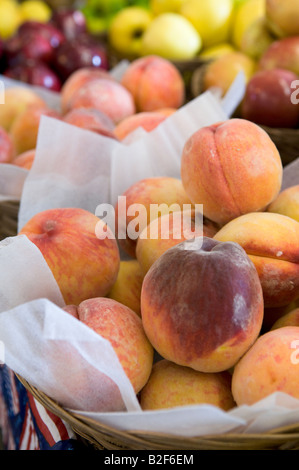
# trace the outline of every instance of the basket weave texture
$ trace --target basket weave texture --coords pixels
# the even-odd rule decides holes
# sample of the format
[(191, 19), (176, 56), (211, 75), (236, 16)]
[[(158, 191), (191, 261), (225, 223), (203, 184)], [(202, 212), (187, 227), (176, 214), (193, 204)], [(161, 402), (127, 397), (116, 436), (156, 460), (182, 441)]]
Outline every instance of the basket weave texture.
[(6, 201), (0, 201), (0, 240), (11, 236), (15, 236), (17, 234), (18, 216), (19, 206), (19, 202), (15, 201)]
[(53, 400), (43, 393), (31, 385), (21, 377), (17, 375), (18, 378), (25, 387), (44, 407), (69, 424), (75, 433), (82, 439), (93, 446), (97, 450), (299, 450), (299, 423), (297, 424), (271, 430), (270, 432), (257, 434), (244, 434), (232, 433), (191, 437), (177, 436), (155, 432), (142, 432), (137, 430), (128, 432), (112, 428), (104, 424), (94, 420), (66, 410)]

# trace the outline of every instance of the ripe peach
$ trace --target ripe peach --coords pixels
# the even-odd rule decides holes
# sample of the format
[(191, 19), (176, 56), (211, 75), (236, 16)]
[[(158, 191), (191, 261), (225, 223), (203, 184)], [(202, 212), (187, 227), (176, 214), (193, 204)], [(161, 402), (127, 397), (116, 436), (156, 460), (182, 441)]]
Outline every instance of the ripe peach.
[(137, 260), (133, 259), (131, 260), (121, 260), (118, 275), (116, 280), (114, 284), (108, 293), (108, 297), (117, 301), (127, 306), (128, 307), (140, 316), (141, 316), (140, 303), (141, 291), (143, 279), (143, 276), (140, 265)]
[(182, 152), (181, 169), (181, 178), (186, 191), (193, 203), (203, 204), (205, 216), (219, 224), (223, 224), (245, 213), (262, 210), (275, 199), (281, 188), (283, 169), (280, 155), (275, 145), (267, 133), (259, 126), (249, 121), (242, 119), (232, 119), (201, 128), (192, 135), (187, 141)]
[(299, 222), (283, 215), (265, 212), (258, 212), (243, 215), (234, 219), (219, 230), (214, 237), (215, 240), (224, 242), (231, 241), (240, 244), (244, 249), (254, 264), (259, 275), (263, 290), (264, 300), (266, 307), (278, 307), (286, 305), (299, 298), (299, 254), (298, 250), (299, 242)]
[(267, 211), (284, 215), (290, 217), (295, 220), (299, 222), (299, 185), (294, 185), (280, 192), (273, 202), (267, 207)]
[[(150, 177), (138, 181), (127, 189), (122, 195), (125, 199), (126, 208), (122, 211), (122, 200), (117, 202), (115, 209), (115, 222), (116, 234), (121, 248), (132, 257), (136, 257), (136, 245), (138, 236), (141, 232), (151, 221), (159, 216), (174, 210), (179, 210), (183, 209), (184, 204), (192, 204), (184, 188), (180, 179), (169, 177)], [(144, 211), (136, 217), (136, 213), (139, 209)]]
[(183, 105), (185, 100), (185, 85), (182, 76), (176, 67), (167, 59), (153, 55), (139, 58), (132, 61), (124, 73), (121, 80), (122, 85), (128, 89), (134, 98), (137, 111), (155, 111), (161, 108), (173, 108), (177, 109)]
[(279, 318), (272, 326), (272, 330), (279, 328), (290, 326), (299, 327), (299, 308), (297, 307)]
[(101, 134), (111, 138), (115, 138), (114, 130), (115, 126), (112, 120), (109, 116), (96, 109), (92, 108), (76, 108), (66, 113), (63, 117), (63, 121), (75, 126)]
[(205, 373), (194, 370), (188, 367), (181, 366), (164, 359), (154, 363), (151, 374), (148, 381), (140, 393), (140, 405), (143, 410), (156, 410), (188, 405), (194, 405), (207, 404), (215, 406), (227, 411), (231, 409), (235, 406), (231, 390), (231, 377), (230, 373), (226, 371), (215, 373)]
[(126, 374), (131, 382), (136, 394), (137, 394), (147, 381), (151, 372), (153, 363), (153, 349), (145, 334), (140, 317), (128, 307), (112, 299), (101, 297), (84, 300), (78, 306), (78, 319), (110, 342)]
[(30, 150), (36, 147), (37, 141), (38, 132), (40, 121), (41, 116), (43, 115), (55, 118), (60, 120), (60, 114), (56, 111), (47, 107), (35, 106), (30, 106), (17, 116), (10, 130), (10, 134), (14, 143), (15, 149), (17, 154), (20, 154), (28, 150)]
[(32, 169), (31, 168), (35, 157), (36, 149), (30, 149), (32, 150), (28, 150), (16, 156), (11, 163), (15, 165), (19, 166), (28, 170)]
[(215, 59), (206, 65), (203, 75), (202, 86), (203, 92), (211, 88), (219, 88), (221, 91), (221, 95), (224, 96), (239, 73), (243, 71), (246, 83), (253, 75), (257, 68), (256, 62), (247, 55), (239, 51), (235, 51), (225, 54)]
[(0, 163), (10, 163), (13, 159), (15, 155), (15, 146), (10, 134), (3, 128), (0, 127)]
[(78, 69), (71, 74), (64, 83), (61, 89), (60, 94), (61, 109), (63, 114), (67, 113), (70, 109), (70, 103), (72, 99), (74, 93), (78, 91), (81, 87), (91, 80), (103, 78), (113, 80), (112, 75), (107, 71), (103, 69), (99, 69), (90, 67), (84, 67)]
[(145, 332), (154, 348), (162, 357), (180, 365), (187, 366), (202, 372), (220, 372), (231, 368), (249, 348), (259, 335), (262, 323), (264, 306), (261, 285), (255, 267), (241, 246), (232, 242), (223, 243), (207, 237), (196, 237), (195, 239), (183, 242), (167, 250), (151, 267), (144, 278), (141, 295), (141, 316)]
[(6, 131), (10, 131), (10, 129), (16, 117), (26, 109), (27, 107), (32, 105), (37, 106), (44, 106), (46, 105), (43, 99), (36, 93), (29, 88), (25, 87), (17, 87), (19, 86), (5, 89), (5, 103), (0, 105), (0, 126), (4, 128)]
[[(152, 221), (141, 233), (137, 241), (136, 250), (136, 257), (143, 272), (144, 276), (154, 262), (169, 248), (176, 245), (185, 240), (191, 239), (197, 236), (203, 236), (212, 237), (216, 234), (217, 230), (216, 226), (212, 223), (203, 219), (202, 214), (197, 214), (194, 209), (189, 210), (179, 211), (164, 215)], [(198, 215), (198, 221), (196, 218)]]
[(234, 369), (232, 377), (232, 390), (233, 396), (238, 406), (245, 404), (249, 405), (253, 404), (275, 392), (283, 392), (298, 399), (299, 395), (298, 353), (297, 349), (299, 344), (299, 327), (284, 327), (267, 332), (260, 336), (253, 345), (240, 360)]
[(136, 110), (132, 94), (121, 84), (113, 80), (101, 78), (103, 79), (93, 80), (89, 81), (82, 86), (74, 93), (70, 102), (70, 109), (80, 108), (84, 107), (97, 109), (108, 116), (112, 120), (115, 125), (125, 118), (135, 113)]
[(145, 131), (149, 132), (156, 128), (159, 124), (165, 120), (167, 116), (161, 112), (155, 112), (143, 112), (137, 113), (124, 119), (116, 126), (114, 131), (116, 136), (119, 140), (123, 140), (128, 135), (135, 130), (140, 127), (144, 129)]
[(77, 305), (82, 301), (90, 297), (103, 296), (108, 293), (115, 281), (119, 270), (120, 257), (116, 240), (112, 237), (101, 240), (95, 234), (97, 224), (104, 223), (93, 214), (80, 208), (56, 208), (43, 211), (33, 216), (24, 226), (19, 233), (27, 236), (31, 242), (35, 244), (41, 252), (54, 276), (63, 296), (65, 303)]

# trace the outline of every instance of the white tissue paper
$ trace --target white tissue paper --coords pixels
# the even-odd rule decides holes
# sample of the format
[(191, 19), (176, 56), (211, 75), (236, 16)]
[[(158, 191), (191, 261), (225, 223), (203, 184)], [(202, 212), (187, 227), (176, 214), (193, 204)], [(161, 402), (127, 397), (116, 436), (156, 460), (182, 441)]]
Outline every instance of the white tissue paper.
[[(0, 241), (0, 340), (4, 346), (6, 364), (17, 374), (77, 415), (91, 417), (100, 422), (121, 430), (155, 431), (184, 436), (196, 436), (229, 432), (263, 432), (286, 424), (299, 422), (299, 401), (278, 392), (252, 407), (241, 407), (225, 412), (215, 407), (206, 405), (174, 408), (170, 410), (142, 411), (131, 384), (125, 374), (110, 344), (89, 328), (63, 310), (64, 302), (55, 280), (38, 249), (25, 236), (21, 235)], [(244, 93), (244, 78), (239, 76), (229, 93), (221, 103), (212, 93), (207, 92), (193, 100), (169, 117), (156, 130), (146, 134), (139, 129), (129, 141), (121, 143), (107, 137), (83, 130), (49, 117), (42, 117), (39, 132), (34, 164), (28, 173), (19, 172), (19, 183), (5, 191), (6, 195), (12, 194), (20, 199), (19, 230), (36, 212), (55, 207), (80, 207), (94, 213), (99, 203), (115, 204), (117, 197), (133, 183), (142, 178), (153, 176), (180, 176), (180, 159), (183, 146), (188, 137), (199, 128), (228, 118), (238, 104)], [(124, 63), (114, 74), (121, 74)], [(0, 177), (5, 185), (4, 172)]]

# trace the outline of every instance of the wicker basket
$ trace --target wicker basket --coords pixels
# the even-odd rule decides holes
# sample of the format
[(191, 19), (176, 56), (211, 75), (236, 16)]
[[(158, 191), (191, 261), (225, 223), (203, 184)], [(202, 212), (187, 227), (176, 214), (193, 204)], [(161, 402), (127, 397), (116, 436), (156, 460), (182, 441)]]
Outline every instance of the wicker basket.
[(2, 201), (0, 204), (0, 241), (7, 237), (14, 236), (17, 234), (18, 215), (19, 207), (19, 202), (15, 201)]
[(95, 450), (299, 450), (299, 423), (271, 430), (270, 432), (257, 434), (244, 434), (232, 433), (212, 435), (208, 435), (190, 438), (155, 432), (132, 431), (128, 432), (115, 429), (92, 419), (84, 417), (79, 414), (71, 413), (63, 408), (57, 403), (31, 385), (17, 374), (17, 377), (27, 390), (47, 409), (66, 422), (80, 439), (93, 446)]

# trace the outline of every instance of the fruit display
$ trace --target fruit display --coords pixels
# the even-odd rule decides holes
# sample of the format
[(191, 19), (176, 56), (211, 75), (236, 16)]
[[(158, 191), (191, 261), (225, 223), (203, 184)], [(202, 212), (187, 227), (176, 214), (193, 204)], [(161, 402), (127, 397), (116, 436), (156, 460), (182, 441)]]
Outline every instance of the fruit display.
[[(243, 405), (248, 413), (278, 391), (292, 401), (292, 411), (299, 397), (298, 353), (299, 335), (299, 184), (283, 188), (285, 169), (278, 148), (262, 126), (296, 128), (299, 124), (299, 108), (292, 103), (293, 84), (297, 79), (297, 24), (285, 20), (294, 12), (294, 3), (256, 0), (204, 2), (193, 0), (157, 0), (137, 2), (90, 0), (78, 11), (51, 12), (51, 20), (24, 19), (9, 36), (3, 39), (4, 75), (21, 82), (5, 90), (5, 103), (0, 105), (0, 169), (22, 171), (38, 185), (48, 170), (51, 178), (51, 151), (40, 137), (40, 124), (49, 125), (46, 142), (51, 141), (51, 122), (77, 138), (63, 143), (60, 159), (59, 188), (53, 175), (51, 190), (59, 200), (61, 186), (73, 199), (73, 204), (61, 204), (36, 213), (8, 240), (4, 240), (0, 256), (15, 240), (28, 242), (42, 260), (41, 269), (46, 269), (61, 296), (62, 305), (49, 305), (44, 328), (47, 340), (54, 343), (54, 363), (60, 360), (66, 368), (76, 362), (73, 374), (71, 366), (66, 377), (69, 387), (61, 400), (52, 397), (63, 407), (75, 409), (76, 393), (81, 398), (91, 389), (87, 386), (89, 370), (79, 366), (90, 360), (95, 399), (89, 403), (93, 408), (78, 411), (104, 414), (103, 403), (109, 403), (109, 412), (123, 413), (129, 408), (147, 414), (185, 410), (207, 405), (206, 413), (236, 414)], [(195, 58), (204, 62), (203, 90), (207, 92), (218, 87), (224, 97), (238, 72), (244, 72), (247, 90), (234, 116), (198, 127), (185, 141), (177, 160), (172, 159), (183, 110), (188, 117), (188, 101), (183, 76), (175, 62)], [(107, 200), (99, 201), (113, 209), (113, 223), (80, 206), (76, 193), (91, 188), (100, 192), (91, 182), (89, 159), (93, 151), (98, 157), (96, 170), (103, 180), (108, 180)], [(95, 35), (101, 31), (110, 33), (110, 44), (129, 60), (120, 77), (111, 73), (108, 51)], [(128, 173), (134, 179), (144, 162), (140, 142), (151, 147), (152, 154), (159, 157), (147, 162), (149, 173), (118, 193), (117, 203), (111, 204), (113, 190), (120, 188)], [(55, 109), (32, 87), (21, 83), (42, 86), (56, 92), (61, 108)], [(122, 379), (113, 368), (112, 353), (125, 377), (125, 388), (132, 400), (124, 400), (121, 387)], [(79, 362), (67, 342), (77, 330), (73, 341), (85, 352)], [(13, 316), (22, 304), (0, 316), (0, 340), (5, 342), (6, 329), (1, 327), (9, 312)], [(93, 346), (96, 350), (95, 361), (102, 355), (99, 369), (106, 379), (97, 383), (98, 364), (92, 361)], [(72, 157), (80, 136), (81, 161)], [(58, 331), (53, 323), (59, 313), (64, 327)], [(45, 373), (55, 377), (50, 356)], [(211, 104), (221, 107), (221, 100), (211, 93)], [(69, 165), (75, 178), (70, 184), (66, 177)], [(199, 123), (208, 110), (198, 107)], [(160, 155), (162, 140), (165, 146), (165, 161)], [(26, 302), (27, 313), (37, 305)], [(45, 205), (52, 205), (49, 193)], [(256, 37), (263, 50), (257, 50)], [(113, 173), (119, 163), (121, 171)]]
[[(72, 8), (61, 8), (54, 11), (50, 10), (47, 18), (43, 20), (37, 15), (26, 15), (10, 35), (1, 34), (1, 27), (0, 32), (1, 45), (0, 52), (0, 70), (3, 75), (16, 80), (45, 88), (56, 92), (60, 91), (62, 85), (71, 73), (80, 68), (89, 66), (106, 71), (109, 67), (109, 59), (105, 44), (94, 39), (87, 29), (85, 16), (80, 10)], [(21, 4), (23, 7), (26, 2)]]

